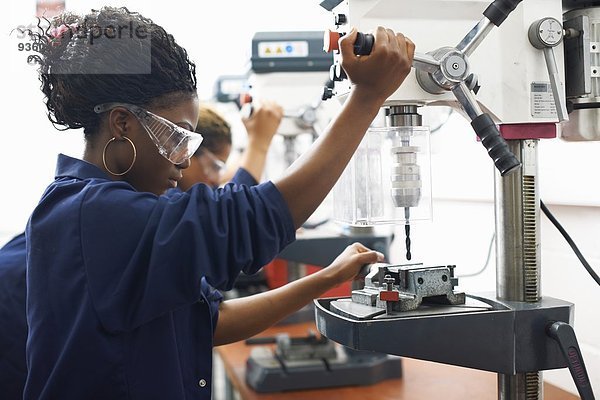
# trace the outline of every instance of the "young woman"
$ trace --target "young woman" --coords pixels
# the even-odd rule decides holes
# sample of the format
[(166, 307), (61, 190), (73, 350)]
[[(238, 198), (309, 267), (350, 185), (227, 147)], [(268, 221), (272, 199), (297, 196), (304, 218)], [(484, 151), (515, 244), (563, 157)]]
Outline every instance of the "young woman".
[[(87, 143), (82, 160), (59, 155), (55, 181), (50, 184), (30, 218), (27, 228), (27, 360), (28, 372), (24, 399), (209, 399), (211, 394), (211, 347), (252, 336), (334, 286), (354, 277), (362, 264), (380, 261), (381, 255), (358, 244), (349, 246), (329, 267), (285, 287), (255, 296), (221, 303), (217, 290), (228, 290), (241, 270), (252, 274), (294, 239), (295, 228), (308, 218), (335, 183), (385, 99), (395, 91), (409, 72), (415, 46), (401, 35), (380, 27), (374, 32), (375, 44), (371, 55), (361, 57), (353, 55), (354, 30), (340, 41), (343, 67), (354, 85), (339, 115), (311, 148), (277, 181), (254, 186), (228, 185), (216, 191), (201, 183), (184, 192), (164, 191), (175, 186), (202, 138), (193, 132), (198, 117), (195, 66), (171, 35), (145, 17), (122, 8), (104, 8), (82, 17), (67, 13), (53, 22), (53, 29), (41, 35), (40, 75), (51, 122), (69, 128), (83, 128)], [(150, 46), (149, 65), (144, 65), (146, 46)]]

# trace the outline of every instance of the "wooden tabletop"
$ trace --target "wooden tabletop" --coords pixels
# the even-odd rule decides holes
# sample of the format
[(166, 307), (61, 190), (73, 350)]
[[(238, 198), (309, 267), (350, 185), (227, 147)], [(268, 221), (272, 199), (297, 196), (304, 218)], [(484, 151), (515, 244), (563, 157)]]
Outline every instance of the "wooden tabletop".
[[(297, 399), (326, 400), (351, 400), (356, 399), (399, 400), (444, 399), (448, 400), (459, 399), (497, 400), (497, 375), (494, 373), (424, 361), (406, 358), (402, 360), (403, 376), (399, 379), (386, 380), (376, 384), (367, 386), (354, 386), (265, 394), (260, 394), (252, 390), (245, 382), (246, 361), (253, 347), (241, 342), (214, 348), (223, 361), (227, 376), (243, 400), (292, 400)], [(273, 336), (279, 333), (287, 333), (292, 337), (306, 336), (309, 330), (317, 331), (313, 321), (299, 324), (275, 326), (257, 336)], [(545, 382), (544, 385), (544, 400), (574, 400), (580, 398)]]

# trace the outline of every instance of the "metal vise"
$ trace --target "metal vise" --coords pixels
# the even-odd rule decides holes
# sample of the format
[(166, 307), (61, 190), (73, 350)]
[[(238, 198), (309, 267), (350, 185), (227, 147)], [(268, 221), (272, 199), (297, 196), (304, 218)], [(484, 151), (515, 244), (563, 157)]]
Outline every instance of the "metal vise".
[(458, 283), (458, 279), (454, 277), (454, 265), (443, 266), (425, 267), (421, 264), (393, 265), (382, 263), (368, 265), (368, 273), (365, 278), (365, 285), (363, 289), (352, 291), (352, 302), (388, 310), (387, 313), (408, 311), (417, 309), (425, 299), (428, 303), (457, 305), (465, 303), (465, 293), (456, 293), (452, 290)]

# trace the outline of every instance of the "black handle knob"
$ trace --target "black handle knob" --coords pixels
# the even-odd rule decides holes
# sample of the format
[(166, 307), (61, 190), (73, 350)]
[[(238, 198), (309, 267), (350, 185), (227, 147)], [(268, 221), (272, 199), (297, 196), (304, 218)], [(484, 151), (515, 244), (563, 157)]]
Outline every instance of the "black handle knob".
[(496, 0), (491, 3), (484, 12), (483, 15), (489, 19), (494, 25), (499, 26), (517, 6), (522, 0)]
[(332, 89), (325, 86), (323, 89), (321, 97), (321, 100), (324, 101), (331, 99), (333, 96), (333, 91)]
[(374, 36), (371, 34), (367, 34), (359, 32), (357, 34), (357, 38), (354, 44), (354, 54), (359, 55), (368, 55), (371, 53), (374, 42)]
[(506, 142), (497, 129), (495, 124), (489, 115), (484, 113), (474, 118), (471, 124), (477, 135), (481, 139), (482, 143), (487, 150), (489, 155), (493, 160), (496, 167), (503, 176), (519, 168), (521, 164), (514, 154), (510, 150)]
[(566, 360), (570, 371), (575, 383), (580, 396), (582, 400), (594, 400), (594, 395), (592, 389), (591, 384), (577, 340), (573, 328), (568, 324), (562, 321), (558, 321), (553, 323), (547, 328), (547, 332), (550, 337), (557, 341)]
[(337, 26), (342, 25), (347, 23), (347, 16), (344, 14), (336, 14), (334, 17), (334, 24)]

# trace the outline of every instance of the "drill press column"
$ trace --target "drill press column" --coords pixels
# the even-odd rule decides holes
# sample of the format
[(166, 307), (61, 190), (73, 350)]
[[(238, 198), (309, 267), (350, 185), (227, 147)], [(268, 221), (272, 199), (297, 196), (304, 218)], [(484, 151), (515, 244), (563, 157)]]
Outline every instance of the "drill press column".
[[(510, 175), (502, 177), (497, 171), (495, 177), (495, 207), (497, 240), (496, 245), (497, 297), (502, 300), (525, 302), (537, 302), (541, 299), (540, 287), (539, 196), (537, 177), (537, 150), (538, 140), (508, 140), (509, 148), (522, 164), (522, 169)], [(514, 375), (498, 374), (498, 387), (499, 399), (526, 400), (534, 400), (542, 398), (542, 381), (541, 372), (533, 371)]]

